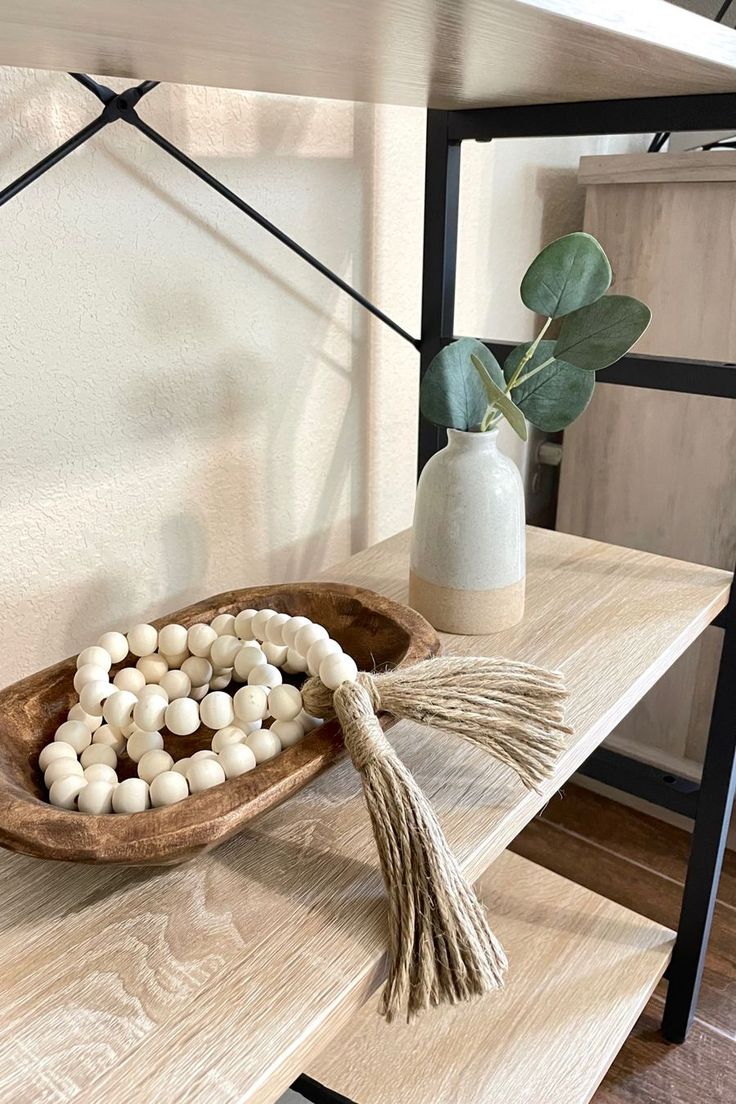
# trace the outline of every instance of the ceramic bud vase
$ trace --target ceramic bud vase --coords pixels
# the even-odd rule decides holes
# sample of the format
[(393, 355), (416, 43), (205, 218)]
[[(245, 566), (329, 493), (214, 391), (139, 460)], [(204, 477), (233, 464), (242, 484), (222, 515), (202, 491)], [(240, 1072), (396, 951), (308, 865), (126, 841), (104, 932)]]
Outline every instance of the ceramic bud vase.
[(439, 630), (457, 634), (484, 634), (509, 628), (523, 617), (525, 588), (525, 506), (522, 480), (516, 465), (498, 449), (498, 431), (470, 432), (448, 429), (448, 445), (429, 460), (421, 475), (417, 490), (411, 551), (410, 604)]

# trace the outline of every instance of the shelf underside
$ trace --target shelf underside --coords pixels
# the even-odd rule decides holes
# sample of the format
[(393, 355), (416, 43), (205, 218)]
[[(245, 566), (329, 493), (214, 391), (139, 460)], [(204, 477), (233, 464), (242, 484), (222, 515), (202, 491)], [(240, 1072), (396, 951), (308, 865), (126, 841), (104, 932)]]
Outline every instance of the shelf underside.
[(0, 14), (0, 64), (45, 69), (81, 70), (97, 74), (239, 88), (316, 97), (451, 108), (734, 91), (736, 74), (736, 32), (660, 0), (475, 0), (462, 4), (449, 0), (272, 0), (267, 5), (255, 0), (211, 0), (207, 5), (164, 0), (135, 5), (102, 5), (92, 0), (6, 0)]
[(384, 1023), (371, 1002), (305, 1071), (307, 1075), (358, 1104), (427, 1104), (510, 1104), (584, 1104), (589, 1101), (661, 977), (669, 960), (675, 934), (667, 929), (506, 851), (480, 881), (479, 891), (511, 961), (506, 989), (468, 1006), (430, 1013), (411, 1025)]

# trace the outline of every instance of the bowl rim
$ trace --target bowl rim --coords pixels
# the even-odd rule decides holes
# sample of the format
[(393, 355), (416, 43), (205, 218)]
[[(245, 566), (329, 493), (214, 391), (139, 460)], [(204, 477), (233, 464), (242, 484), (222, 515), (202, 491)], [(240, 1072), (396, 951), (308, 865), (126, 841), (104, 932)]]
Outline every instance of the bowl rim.
[[(171, 863), (194, 857), (232, 836), (256, 816), (269, 810), (300, 789), (344, 754), (344, 746), (338, 724), (334, 720), (307, 734), (300, 743), (251, 771), (173, 805), (140, 813), (96, 816), (56, 808), (29, 791), (24, 791), (0, 769), (0, 846), (29, 855), (59, 861), (118, 863), (127, 865)], [(435, 630), (419, 613), (383, 595), (354, 585), (321, 580), (250, 587), (220, 593), (184, 607), (150, 622), (157, 628), (174, 621), (192, 624), (206, 613), (208, 620), (237, 606), (261, 608), (283, 596), (320, 591), (356, 600), (368, 611), (388, 618), (408, 634), (408, 649), (396, 667), (407, 666), (437, 654), (441, 643)], [(12, 719), (28, 700), (30, 690), (38, 696), (56, 680), (71, 676), (77, 664), (75, 655), (0, 690), (0, 742), (6, 745), (11, 741)], [(386, 729), (394, 720), (384, 714), (380, 720)]]

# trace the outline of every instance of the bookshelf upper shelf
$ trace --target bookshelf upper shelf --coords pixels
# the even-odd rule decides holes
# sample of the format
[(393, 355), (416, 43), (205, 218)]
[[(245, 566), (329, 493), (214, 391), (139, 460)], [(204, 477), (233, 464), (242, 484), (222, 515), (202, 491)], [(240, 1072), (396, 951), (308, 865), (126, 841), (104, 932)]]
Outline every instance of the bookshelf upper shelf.
[(0, 13), (0, 65), (83, 71), (104, 75), (210, 85), (307, 96), (446, 108), (458, 108), (736, 91), (736, 32), (660, 0), (367, 0), (154, 0), (109, 4), (86, 0), (5, 0)]

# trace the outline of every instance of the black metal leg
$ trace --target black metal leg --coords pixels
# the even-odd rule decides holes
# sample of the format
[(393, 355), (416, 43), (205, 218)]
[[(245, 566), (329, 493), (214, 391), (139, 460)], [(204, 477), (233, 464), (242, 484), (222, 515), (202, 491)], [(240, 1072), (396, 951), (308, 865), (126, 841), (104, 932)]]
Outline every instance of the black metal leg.
[(663, 1037), (674, 1043), (684, 1042), (692, 1024), (696, 1011), (724, 853), (736, 789), (736, 587), (732, 587), (726, 618), (725, 634), (714, 703), (676, 943), (668, 974), (669, 984), (662, 1026)]
[(350, 1099), (330, 1089), (307, 1075), (303, 1074), (291, 1085), (292, 1090), (301, 1095), (312, 1104), (355, 1104)]
[[(459, 202), (460, 164), (460, 142), (450, 142), (448, 134), (451, 112), (430, 109), (427, 114), (424, 228), (424, 242), (420, 373), (424, 374), (430, 362), (445, 342), (453, 335)], [(420, 473), (427, 460), (444, 445), (444, 431), (420, 418), (419, 430), (418, 467)]]

